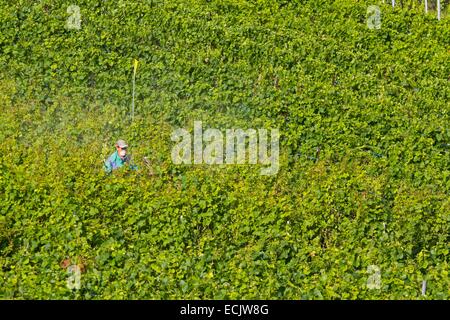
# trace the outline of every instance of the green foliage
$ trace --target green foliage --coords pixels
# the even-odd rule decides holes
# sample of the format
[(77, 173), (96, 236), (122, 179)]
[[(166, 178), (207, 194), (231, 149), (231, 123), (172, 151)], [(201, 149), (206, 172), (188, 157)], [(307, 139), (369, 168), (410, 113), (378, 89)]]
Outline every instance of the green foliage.
[[(450, 185), (450, 63), (450, 19), (438, 21), (418, 8), (409, 10), (379, 3), (382, 13), (382, 29), (370, 30), (366, 24), (368, 1), (162, 1), (126, 1), (0, 0), (0, 141), (0, 289), (0, 297), (11, 299), (374, 299), (450, 299), (449, 265)], [(192, 128), (193, 120), (202, 120), (205, 125), (217, 128), (279, 128), (282, 136), (280, 172), (275, 176), (260, 176), (257, 166), (175, 166), (170, 159), (172, 130), (180, 126)], [(141, 170), (134, 172), (123, 168), (108, 176), (102, 172), (102, 161), (113, 152), (113, 142), (124, 137)], [(82, 265), (81, 290), (68, 289), (66, 263)], [(132, 59), (140, 60), (136, 81), (136, 118), (130, 123)], [(82, 21), (80, 30), (65, 28), (68, 5), (79, 5)], [(381, 271), (381, 288), (368, 289), (369, 265), (377, 265)], [(140, 159), (148, 156), (155, 174), (151, 176)], [(426, 297), (420, 296), (421, 281), (428, 280)]]

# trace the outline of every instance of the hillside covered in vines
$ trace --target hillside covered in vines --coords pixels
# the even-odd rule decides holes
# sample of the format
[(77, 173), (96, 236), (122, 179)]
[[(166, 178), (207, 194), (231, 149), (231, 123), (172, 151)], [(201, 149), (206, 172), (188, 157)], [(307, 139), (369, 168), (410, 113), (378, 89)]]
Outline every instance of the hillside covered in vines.
[[(438, 21), (432, 10), (426, 15), (422, 6), (395, 6), (379, 1), (334, 1), (146, 0), (69, 0), (0, 0), (0, 201), (0, 299), (449, 299), (450, 185), (450, 21), (445, 0), (442, 20)], [(278, 128), (280, 133), (280, 166), (277, 175), (261, 176), (258, 165), (175, 165), (171, 159), (172, 131), (181, 127), (192, 131), (194, 121), (202, 121), (205, 128)], [(126, 139), (139, 171), (119, 170), (110, 175), (103, 173), (103, 161), (113, 152), (116, 139)], [(81, 288), (68, 288), (68, 265), (77, 265), (81, 271)], [(380, 6), (381, 26), (372, 30), (367, 23), (369, 5)], [(134, 119), (130, 118), (134, 58), (138, 60)], [(67, 28), (71, 5), (79, 7), (80, 28)], [(149, 158), (151, 169), (142, 162), (143, 156)], [(427, 282), (426, 294), (421, 294), (423, 280)]]

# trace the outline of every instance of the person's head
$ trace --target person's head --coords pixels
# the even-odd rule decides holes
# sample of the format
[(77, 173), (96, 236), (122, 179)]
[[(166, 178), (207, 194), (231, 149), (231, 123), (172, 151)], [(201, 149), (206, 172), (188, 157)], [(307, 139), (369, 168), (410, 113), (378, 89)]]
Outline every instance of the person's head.
[(125, 141), (121, 139), (117, 141), (115, 145), (118, 153), (121, 158), (124, 159), (127, 153), (127, 150), (128, 146), (125, 142)]

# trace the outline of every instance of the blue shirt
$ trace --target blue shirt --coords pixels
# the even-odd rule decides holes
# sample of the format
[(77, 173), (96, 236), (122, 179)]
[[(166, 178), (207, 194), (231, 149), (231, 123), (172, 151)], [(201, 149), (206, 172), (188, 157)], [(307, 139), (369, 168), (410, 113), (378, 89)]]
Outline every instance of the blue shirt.
[[(104, 164), (104, 168), (105, 172), (109, 173), (116, 169), (121, 167), (126, 164), (129, 160), (129, 158), (127, 154), (124, 159), (121, 158), (116, 150), (105, 162)], [(135, 165), (131, 165), (130, 163), (130, 167), (132, 170), (136, 170), (139, 168)]]

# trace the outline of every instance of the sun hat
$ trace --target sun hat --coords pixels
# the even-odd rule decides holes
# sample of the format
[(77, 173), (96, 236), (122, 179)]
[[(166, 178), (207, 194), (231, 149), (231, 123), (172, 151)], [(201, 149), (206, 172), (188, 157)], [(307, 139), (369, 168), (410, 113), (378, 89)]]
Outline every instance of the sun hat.
[(120, 148), (124, 148), (128, 147), (128, 146), (124, 140), (120, 139), (116, 142), (116, 146), (118, 146)]

